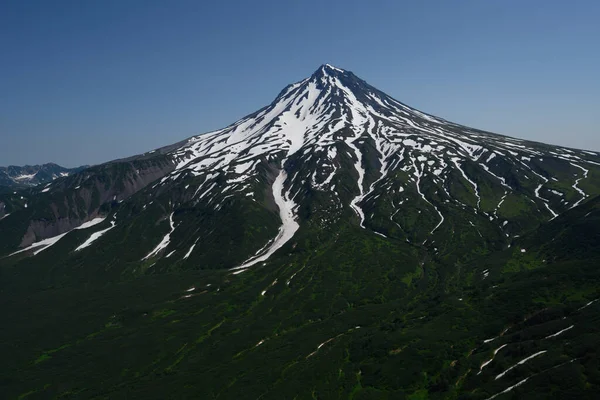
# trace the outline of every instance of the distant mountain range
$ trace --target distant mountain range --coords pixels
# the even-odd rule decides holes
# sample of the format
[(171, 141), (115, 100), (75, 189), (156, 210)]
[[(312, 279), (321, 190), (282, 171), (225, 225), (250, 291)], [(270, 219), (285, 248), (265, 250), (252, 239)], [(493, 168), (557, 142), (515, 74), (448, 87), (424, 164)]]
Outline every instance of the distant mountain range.
[(64, 177), (82, 170), (88, 166), (73, 168), (65, 168), (53, 163), (46, 164), (29, 166), (16, 166), (0, 167), (0, 186), (15, 187), (20, 187), (33, 186), (48, 183), (60, 177)]
[(27, 181), (29, 186), (0, 193), (0, 299), (6, 311), (0, 336), (4, 365), (0, 370), (0, 391), (13, 398), (33, 393), (40, 397), (113, 398), (392, 399), (595, 398), (599, 395), (600, 301), (600, 153), (548, 145), (469, 128), (423, 112), (399, 102), (348, 71), (325, 64), (312, 75), (283, 89), (271, 104), (221, 130), (206, 133), (154, 151), (81, 170), (54, 170), (41, 180), (42, 167), (5, 173), (14, 184)]

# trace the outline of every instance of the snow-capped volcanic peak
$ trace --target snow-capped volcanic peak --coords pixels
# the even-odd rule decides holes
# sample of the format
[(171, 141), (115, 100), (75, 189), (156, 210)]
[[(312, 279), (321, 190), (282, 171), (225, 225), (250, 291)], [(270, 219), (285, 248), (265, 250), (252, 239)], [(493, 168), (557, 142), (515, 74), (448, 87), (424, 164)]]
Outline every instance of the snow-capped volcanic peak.
[[(503, 180), (493, 172), (494, 156), (512, 157), (527, 170), (527, 158), (547, 156), (524, 141), (468, 128), (421, 112), (401, 103), (366, 83), (351, 72), (325, 64), (318, 68), (312, 76), (285, 88), (270, 105), (223, 129), (194, 137), (173, 153), (178, 165), (172, 176), (178, 176), (186, 170), (198, 175), (207, 172), (228, 172), (246, 176), (252, 176), (259, 158), (287, 158), (300, 150), (330, 152), (332, 146), (344, 141), (356, 154), (357, 168), (361, 157), (355, 145), (359, 137), (372, 139), (379, 154), (380, 164), (388, 168), (393, 159), (413, 155), (418, 165), (407, 164), (415, 173), (441, 175), (448, 166), (459, 168), (466, 159), (481, 163), (497, 180)], [(569, 161), (586, 162), (582, 153), (576, 154), (572, 152), (554, 155)]]
[[(455, 204), (492, 220), (508, 194), (514, 190), (528, 191), (527, 195), (549, 219), (574, 205), (551, 198), (552, 180), (557, 181), (540, 164), (546, 159), (555, 159), (574, 177), (569, 184), (581, 203), (588, 196), (579, 185), (581, 180), (587, 178), (586, 165), (598, 164), (598, 155), (594, 153), (547, 146), (473, 129), (432, 116), (405, 105), (366, 83), (351, 72), (325, 64), (318, 68), (310, 77), (286, 87), (271, 104), (223, 129), (190, 138), (186, 143), (171, 153), (177, 165), (176, 169), (160, 181), (161, 185), (190, 175), (204, 177), (194, 190), (193, 201), (209, 203), (220, 197), (238, 192), (252, 197), (251, 184), (262, 170), (276, 168), (280, 171), (273, 185), (273, 197), (277, 203), (284, 226), (269, 248), (252, 259), (261, 260), (288, 240), (298, 227), (295, 220), (298, 199), (294, 200), (301, 185), (309, 184), (314, 190), (334, 192), (341, 156), (348, 158), (353, 165), (356, 182), (354, 198), (338, 205), (351, 208), (359, 218), (361, 227), (366, 228), (368, 218), (363, 210), (367, 202), (374, 202), (376, 190), (391, 189), (389, 177), (408, 176), (404, 182), (436, 216), (431, 233), (443, 226), (445, 218), (440, 205)], [(479, 185), (483, 182), (489, 188), (495, 185), (500, 193), (495, 210), (482, 208), (482, 196)], [(467, 192), (460, 200), (444, 183), (450, 176), (460, 180)], [(287, 175), (283, 168), (293, 156), (296, 166), (301, 162), (303, 174)], [(432, 184), (439, 186), (436, 202), (429, 198), (426, 188)], [(388, 220), (397, 225), (393, 218), (398, 213), (396, 208)], [(472, 198), (466, 205), (464, 196)], [(399, 193), (405, 187), (393, 188)], [(379, 166), (374, 175), (373, 165)]]
[[(328, 74), (327, 70), (338, 72), (328, 67), (323, 66), (311, 77), (285, 88), (272, 104), (222, 130), (193, 138), (177, 154), (181, 159), (178, 168), (187, 167), (197, 171), (207, 166), (220, 169), (229, 167), (234, 160), (242, 163), (265, 154), (282, 152), (291, 155), (307, 144), (316, 143), (326, 144), (331, 135), (326, 135), (327, 131), (331, 133), (341, 128), (344, 123), (338, 102), (333, 99), (340, 90), (334, 74)], [(200, 162), (189, 163), (199, 157), (206, 157)], [(227, 155), (221, 156), (223, 150), (227, 150)]]
[(408, 129), (412, 125), (395, 116), (399, 111), (408, 117), (420, 117), (433, 121), (437, 120), (409, 108), (373, 88), (350, 72), (328, 65), (322, 65), (311, 77), (287, 87), (280, 93), (272, 104), (222, 130), (195, 137), (175, 153), (178, 161), (178, 169), (188, 169), (198, 173), (208, 167), (212, 170), (244, 170), (244, 166), (252, 167), (248, 163), (260, 156), (284, 152), (288, 157), (304, 147), (325, 148), (340, 140), (338, 133), (344, 128), (350, 128), (357, 136), (370, 127), (369, 134), (380, 130), (382, 135), (386, 133), (382, 123), (379, 128), (375, 126), (376, 122), (402, 124)]

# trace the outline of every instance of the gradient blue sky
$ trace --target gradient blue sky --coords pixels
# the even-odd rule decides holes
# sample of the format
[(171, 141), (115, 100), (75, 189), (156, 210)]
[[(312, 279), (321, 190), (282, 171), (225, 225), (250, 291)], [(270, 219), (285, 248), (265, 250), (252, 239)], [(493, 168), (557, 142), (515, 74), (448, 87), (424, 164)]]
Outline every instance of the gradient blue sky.
[(329, 63), (348, 69), (388, 94), (416, 108), (473, 127), (523, 138), (600, 151), (600, 1), (480, 1), (353, 1), (349, 0), (315, 1), (164, 1), (142, 0), (64, 1), (4, 0), (0, 5), (0, 165), (55, 162), (68, 166), (97, 163), (142, 152), (224, 126), (271, 102), (285, 85), (310, 75), (320, 64)]

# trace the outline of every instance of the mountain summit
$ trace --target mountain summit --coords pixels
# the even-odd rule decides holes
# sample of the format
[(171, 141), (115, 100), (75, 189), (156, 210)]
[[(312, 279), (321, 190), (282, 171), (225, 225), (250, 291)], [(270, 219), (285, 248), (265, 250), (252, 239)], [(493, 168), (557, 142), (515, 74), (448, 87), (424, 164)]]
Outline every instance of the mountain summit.
[(0, 370), (0, 392), (10, 399), (27, 396), (101, 398), (331, 398), (492, 399), (502, 395), (532, 393), (541, 398), (597, 398), (600, 388), (597, 357), (600, 272), (600, 154), (536, 143), (470, 128), (418, 111), (376, 89), (352, 73), (326, 64), (305, 80), (287, 86), (271, 104), (222, 129), (197, 136), (151, 152), (84, 169), (39, 186), (0, 191), (0, 303), (6, 304), (0, 343), (5, 360)]

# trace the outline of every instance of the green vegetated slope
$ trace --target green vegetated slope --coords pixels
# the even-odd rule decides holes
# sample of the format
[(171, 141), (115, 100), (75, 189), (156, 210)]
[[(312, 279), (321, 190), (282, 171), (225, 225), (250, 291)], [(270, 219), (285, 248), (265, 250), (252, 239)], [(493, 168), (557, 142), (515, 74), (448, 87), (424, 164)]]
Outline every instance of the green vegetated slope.
[[(525, 395), (529, 398), (595, 398), (600, 386), (596, 351), (599, 347), (598, 322), (599, 274), (598, 270), (599, 200), (595, 198), (514, 242), (509, 249), (490, 252), (463, 242), (461, 256), (436, 254), (426, 247), (375, 235), (344, 218), (316, 242), (314, 231), (304, 230), (272, 260), (238, 275), (222, 270), (183, 271), (130, 277), (107, 283), (103, 274), (98, 282), (66, 280), (63, 285), (32, 291), (10, 285), (13, 270), (3, 267), (2, 299), (7, 314), (0, 338), (3, 359), (0, 382), (7, 398), (217, 398), (448, 398), (485, 399), (523, 382), (503, 397)], [(564, 248), (580, 257), (561, 257)], [(548, 237), (557, 239), (549, 246)]]

